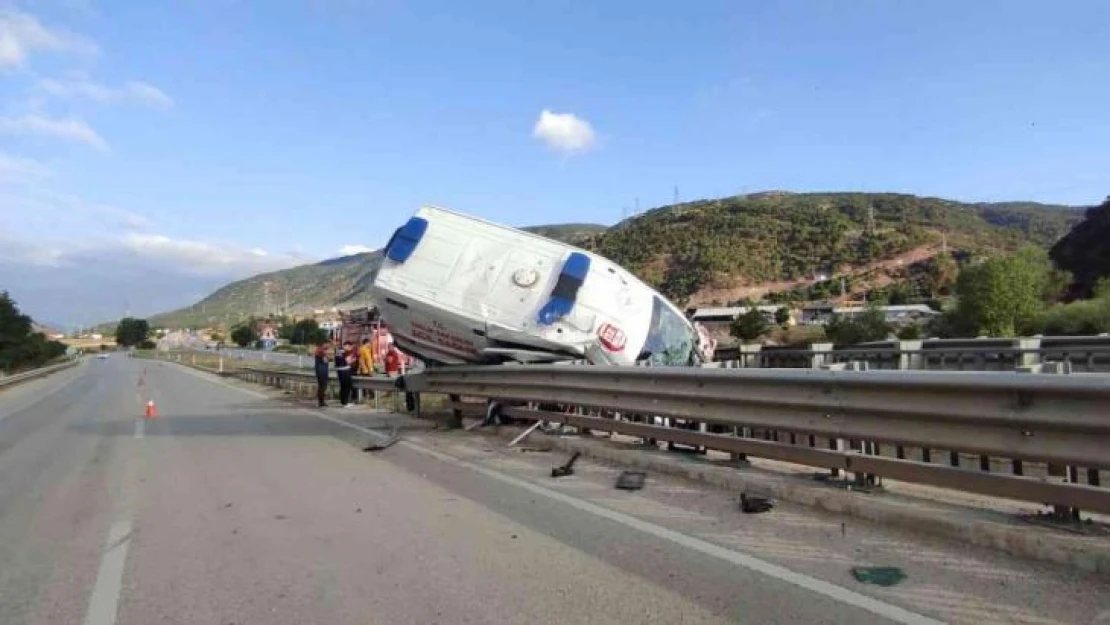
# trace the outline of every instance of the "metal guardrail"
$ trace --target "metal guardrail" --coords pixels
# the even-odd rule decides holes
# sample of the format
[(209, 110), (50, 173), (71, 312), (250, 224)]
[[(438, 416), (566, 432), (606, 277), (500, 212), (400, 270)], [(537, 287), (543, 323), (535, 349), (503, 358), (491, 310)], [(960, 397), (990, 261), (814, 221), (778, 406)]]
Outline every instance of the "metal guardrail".
[[(513, 417), (556, 422), (584, 429), (607, 431), (855, 474), (857, 479), (873, 480), (875, 476), (1057, 506), (1058, 512), (1075, 516), (1079, 509), (1110, 514), (1110, 489), (1101, 487), (1099, 471), (1110, 469), (1110, 376), (1087, 374), (1060, 375), (1008, 372), (849, 371), (802, 369), (708, 369), (509, 365), (436, 369), (403, 377), (404, 391), (450, 395), (457, 411), (459, 396), (480, 397), (518, 405), (503, 410)], [(247, 369), (238, 374), (250, 380), (273, 385), (316, 383), (313, 374)], [(398, 380), (382, 377), (354, 378), (354, 387), (377, 391), (398, 391)], [(521, 407), (526, 401), (572, 408), (559, 413)], [(967, 455), (978, 456), (978, 468), (963, 467)], [(1087, 484), (1079, 483), (1080, 471), (1086, 471)], [(991, 469), (1001, 461), (1009, 472)], [(1036, 466), (1048, 475), (1034, 476)]]
[(77, 365), (78, 359), (72, 359), (65, 362), (36, 369), (0, 378), (0, 390), (34, 379), (46, 376), (58, 371)]
[(1077, 371), (1110, 373), (1110, 336), (1058, 337), (1048, 336), (1010, 339), (987, 338), (971, 339), (938, 339), (882, 341), (838, 348), (830, 343), (815, 343), (806, 348), (754, 345), (743, 345), (718, 348), (715, 366), (723, 368), (804, 368), (856, 360), (867, 362), (871, 369), (972, 371), (1011, 371), (1016, 367), (1051, 361), (1069, 362)]

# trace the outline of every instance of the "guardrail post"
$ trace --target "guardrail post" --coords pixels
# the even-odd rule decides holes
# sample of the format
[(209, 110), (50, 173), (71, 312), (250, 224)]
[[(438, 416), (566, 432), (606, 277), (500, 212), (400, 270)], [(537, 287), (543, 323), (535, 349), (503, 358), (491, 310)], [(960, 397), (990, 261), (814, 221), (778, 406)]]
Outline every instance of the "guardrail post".
[(1021, 338), (1014, 341), (1014, 349), (1017, 350), (1015, 366), (1019, 367), (1036, 365), (1041, 363), (1041, 355), (1040, 351), (1041, 345), (1041, 338)]
[(457, 405), (461, 403), (461, 396), (457, 394), (449, 394), (448, 397), (451, 404), (451, 417), (447, 423), (447, 427), (454, 428), (461, 428), (463, 424), (462, 421), (463, 413), (461, 408)]
[(895, 347), (897, 356), (897, 370), (920, 370), (925, 369), (924, 359), (921, 351), (923, 346), (923, 340), (903, 340), (895, 343)]
[(221, 373), (225, 372), (224, 371), (224, 362), (223, 357), (221, 354), (218, 361), (218, 371)]
[(829, 357), (835, 346), (831, 343), (815, 343), (810, 346), (810, 368), (820, 368), (821, 366), (830, 362)]
[(737, 362), (737, 368), (757, 368), (761, 366), (761, 360), (760, 356), (762, 348), (761, 344), (743, 344), (739, 346), (739, 359)]
[[(1016, 371), (1024, 373), (1056, 375), (1066, 375), (1071, 373), (1071, 360), (1065, 360), (1061, 362), (1040, 362), (1040, 352), (1022, 352), (1019, 357), (1031, 356), (1038, 361), (1020, 364)], [(1063, 477), (1067, 483), (1079, 483), (1079, 472), (1076, 466), (1047, 463), (1046, 472), (1049, 477)], [(1058, 518), (1076, 521), (1080, 521), (1080, 510), (1075, 507), (1057, 504), (1053, 504), (1054, 513)], [(1088, 469), (1088, 484), (1097, 485), (1099, 478), (1097, 469)], [(1015, 343), (1021, 343), (1025, 341), (1035, 341), (1038, 349), (1040, 344), (1040, 339), (1018, 339)], [(1021, 469), (1015, 460), (1015, 473)]]

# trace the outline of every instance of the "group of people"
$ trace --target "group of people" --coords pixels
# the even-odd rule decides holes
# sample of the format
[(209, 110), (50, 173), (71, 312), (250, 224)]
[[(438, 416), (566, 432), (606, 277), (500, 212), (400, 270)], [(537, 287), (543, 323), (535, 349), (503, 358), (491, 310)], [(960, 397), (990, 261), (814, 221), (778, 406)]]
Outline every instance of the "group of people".
[[(332, 341), (323, 342), (317, 345), (315, 352), (315, 372), (317, 380), (317, 398), (319, 407), (325, 407), (329, 371), (332, 361), (338, 378), (340, 401), (343, 407), (353, 407), (353, 375), (372, 376), (380, 369), (374, 357), (372, 342), (369, 338), (364, 338), (357, 351), (353, 342), (345, 341), (337, 349)], [(392, 377), (400, 374), (404, 356), (390, 343), (382, 360), (386, 374)]]

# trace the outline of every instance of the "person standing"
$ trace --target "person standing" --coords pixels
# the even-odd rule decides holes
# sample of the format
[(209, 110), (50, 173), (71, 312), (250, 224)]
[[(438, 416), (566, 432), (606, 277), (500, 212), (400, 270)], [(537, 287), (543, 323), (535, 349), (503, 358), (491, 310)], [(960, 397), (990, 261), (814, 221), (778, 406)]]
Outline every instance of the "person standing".
[(328, 382), (329, 357), (328, 352), (328, 342), (321, 342), (316, 346), (314, 367), (317, 383), (317, 395), (319, 408), (327, 405), (325, 399)]
[(395, 346), (390, 345), (384, 360), (385, 360), (385, 366), (386, 374), (391, 377), (395, 377), (401, 373), (402, 356), (399, 350)]
[(353, 386), (352, 373), (352, 365), (357, 359), (353, 346), (349, 340), (343, 343), (342, 349), (336, 356), (336, 372), (338, 377), (340, 389), (340, 402), (344, 408), (352, 407), (351, 398)]
[(373, 375), (373, 353), (370, 338), (364, 338), (359, 349), (358, 358), (358, 374), (361, 376), (369, 376)]

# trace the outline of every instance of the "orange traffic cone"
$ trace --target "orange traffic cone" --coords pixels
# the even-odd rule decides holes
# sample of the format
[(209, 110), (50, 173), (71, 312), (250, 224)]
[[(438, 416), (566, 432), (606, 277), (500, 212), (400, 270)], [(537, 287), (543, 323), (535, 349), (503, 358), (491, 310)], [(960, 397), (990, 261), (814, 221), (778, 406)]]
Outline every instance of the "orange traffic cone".
[(154, 400), (149, 400), (146, 405), (145, 416), (148, 419), (152, 419), (157, 417), (157, 410)]

